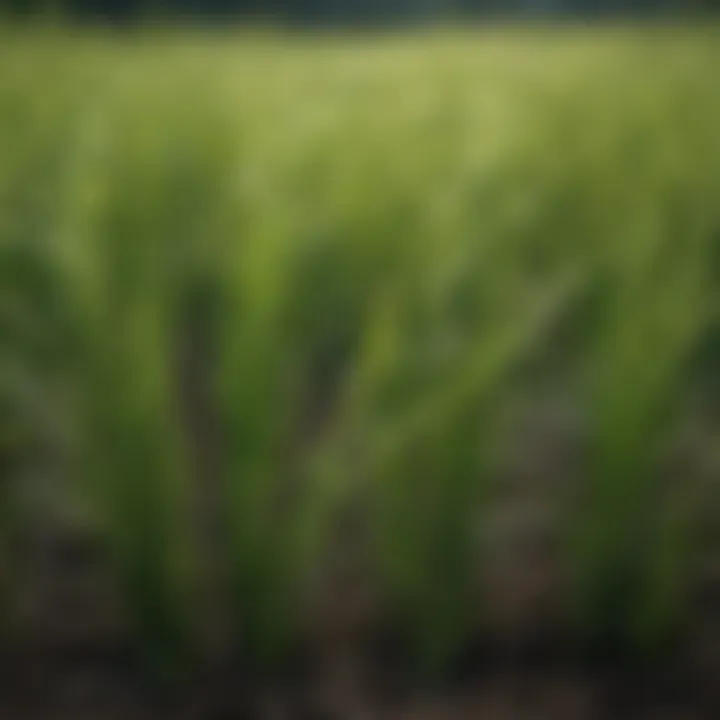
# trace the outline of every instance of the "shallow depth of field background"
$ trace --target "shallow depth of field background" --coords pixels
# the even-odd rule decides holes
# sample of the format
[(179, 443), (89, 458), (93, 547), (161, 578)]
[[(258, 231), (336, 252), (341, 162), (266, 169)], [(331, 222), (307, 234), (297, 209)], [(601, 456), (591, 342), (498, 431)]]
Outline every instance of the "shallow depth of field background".
[[(40, 24), (0, 25), (0, 646), (20, 675), (20, 656), (88, 656), (94, 669), (118, 654), (154, 686), (187, 687), (204, 667), (241, 677), (284, 678), (292, 662), (400, 676), (422, 692), (459, 676), (481, 656), (489, 667), (534, 653), (572, 670), (594, 661), (645, 671), (671, 659), (704, 688), (717, 678), (719, 533), (720, 329), (720, 34), (713, 24), (460, 24), (370, 33), (152, 25), (133, 29), (66, 27), (48, 15)], [(368, 698), (357, 689), (327, 703), (330, 717), (347, 718)], [(574, 713), (548, 710), (546, 717), (595, 717), (589, 695)], [(444, 708), (437, 718), (484, 717), (480, 711)], [(405, 717), (399, 711), (366, 710), (364, 717)], [(705, 718), (692, 695), (681, 708)]]

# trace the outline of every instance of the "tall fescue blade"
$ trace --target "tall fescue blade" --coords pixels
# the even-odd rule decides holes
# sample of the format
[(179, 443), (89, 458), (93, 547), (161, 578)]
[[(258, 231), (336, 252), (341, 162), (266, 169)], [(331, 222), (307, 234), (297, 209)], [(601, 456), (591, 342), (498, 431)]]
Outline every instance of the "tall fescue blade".
[[(476, 629), (481, 530), (483, 522), (483, 499), (488, 497), (488, 467), (498, 423), (498, 404), (517, 370), (555, 324), (584, 282), (580, 273), (554, 280), (543, 298), (533, 297), (533, 303), (499, 311), (491, 324), (482, 325), (459, 339), (461, 351), (449, 354), (450, 360), (440, 364), (440, 370), (423, 379), (412, 375), (424, 349), (414, 343), (407, 330), (411, 319), (407, 313), (412, 296), (405, 288), (382, 297), (370, 321), (370, 331), (361, 350), (361, 360), (355, 375), (353, 432), (359, 433), (374, 489), (373, 522), (375, 538), (374, 554), (382, 587), (395, 610), (404, 618), (403, 625), (421, 669), (432, 674), (443, 670)], [(433, 333), (437, 349), (453, 319), (446, 313), (425, 318), (424, 332)]]
[(636, 156), (641, 169), (635, 189), (634, 215), (628, 223), (635, 233), (604, 248), (605, 260), (600, 269), (607, 278), (603, 319), (593, 344), (592, 402), (589, 409), (591, 441), (588, 491), (575, 520), (574, 539), (570, 540), (575, 563), (575, 586), (582, 625), (592, 643), (614, 651), (656, 649), (673, 637), (686, 621), (699, 547), (693, 525), (699, 519), (691, 477), (675, 476), (664, 480), (667, 451), (672, 445), (687, 384), (688, 371), (711, 316), (711, 273), (712, 231), (703, 212), (703, 186), (693, 188), (694, 175), (681, 165), (666, 146), (670, 133), (660, 134), (650, 125)]
[(35, 62), (18, 63), (0, 76), (0, 154), (3, 158), (0, 179), (0, 428), (1, 460), (0, 540), (3, 622), (13, 623), (8, 614), (14, 609), (11, 595), (22, 578), (22, 569), (17, 560), (16, 536), (26, 531), (30, 520), (25, 516), (34, 482), (26, 477), (29, 466), (47, 476), (46, 486), (56, 483), (62, 472), (54, 468), (52, 458), (61, 456), (65, 448), (63, 395), (65, 387), (67, 317), (63, 283), (56, 264), (55, 243), (64, 210), (62, 191), (69, 159), (68, 143), (74, 140), (77, 98), (73, 84), (58, 71), (48, 73), (44, 80), (54, 82), (40, 98), (37, 93), (42, 86), (43, 51)]
[(236, 243), (219, 275), (222, 285), (216, 401), (221, 415), (223, 523), (227, 543), (232, 599), (238, 633), (239, 649), (251, 663), (268, 666), (282, 660), (295, 631), (294, 616), (302, 599), (302, 575), (298, 539), (302, 498), (312, 492), (312, 485), (299, 486), (306, 479), (302, 456), (292, 458), (292, 440), (301, 407), (302, 356), (298, 333), (291, 323), (298, 297), (296, 270), (297, 260), (292, 212), (275, 212), (260, 204), (272, 199), (257, 197), (256, 203), (248, 207), (241, 195), (236, 200), (241, 211), (238, 228), (226, 228)]
[(87, 490), (94, 498), (134, 632), (152, 669), (162, 674), (174, 671), (186, 659), (194, 641), (193, 533), (188, 464), (175, 371), (177, 313), (179, 304), (179, 249), (185, 199), (181, 194), (184, 178), (175, 169), (176, 149), (160, 124), (171, 107), (158, 103), (156, 116), (150, 119), (135, 108), (129, 109), (119, 86), (118, 97), (107, 114), (102, 111), (77, 148), (77, 167), (71, 177), (74, 196), (69, 198), (63, 261), (77, 329), (75, 376), (83, 435), (82, 456), (87, 472)]

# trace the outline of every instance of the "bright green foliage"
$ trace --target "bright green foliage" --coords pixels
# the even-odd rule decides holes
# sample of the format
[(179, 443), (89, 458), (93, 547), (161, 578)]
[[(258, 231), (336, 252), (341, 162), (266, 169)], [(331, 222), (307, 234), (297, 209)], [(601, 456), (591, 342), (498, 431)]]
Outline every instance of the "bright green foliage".
[[(124, 104), (122, 94), (104, 107), (101, 102), (90, 117), (90, 126), (78, 136), (73, 165), (69, 171), (59, 259), (71, 304), (73, 361), (69, 371), (75, 389), (77, 414), (82, 432), (78, 447), (79, 461), (87, 470), (86, 487), (96, 502), (133, 627), (156, 671), (169, 673), (192, 647), (194, 615), (194, 540), (188, 451), (175, 371), (179, 341), (177, 333), (182, 274), (178, 263), (184, 260), (184, 242), (192, 228), (184, 185), (189, 179), (177, 164), (183, 157), (182, 148), (156, 117)], [(120, 83), (112, 91), (124, 89)]]
[[(60, 447), (65, 473), (92, 499), (138, 639), (157, 669), (168, 670), (194, 645), (202, 588), (194, 492), (219, 493), (222, 556), (240, 651), (255, 663), (270, 665), (287, 653), (345, 507), (354, 502), (370, 539), (362, 538), (378, 585), (424, 672), (443, 670), (477, 629), (482, 606), (483, 556), (494, 551), (486, 526), (506, 402), (539, 383), (563, 381), (585, 420), (590, 449), (575, 479), (579, 497), (566, 546), (573, 606), (591, 633), (639, 648), (671, 635), (686, 613), (699, 546), (693, 531), (693, 494), (665, 477), (670, 449), (703, 353), (716, 339), (720, 161), (720, 93), (714, 80), (716, 30), (513, 30), (475, 35), (457, 31), (392, 38), (283, 39), (239, 34), (230, 38), (154, 30), (122, 38), (4, 27), (0, 87), (0, 447), (17, 425), (39, 448)], [(189, 417), (180, 358), (193, 342), (201, 348), (198, 374), (217, 427), (207, 430), (218, 455), (217, 468), (194, 464), (199, 418)], [(8, 497), (0, 487), (0, 555), (6, 552)]]

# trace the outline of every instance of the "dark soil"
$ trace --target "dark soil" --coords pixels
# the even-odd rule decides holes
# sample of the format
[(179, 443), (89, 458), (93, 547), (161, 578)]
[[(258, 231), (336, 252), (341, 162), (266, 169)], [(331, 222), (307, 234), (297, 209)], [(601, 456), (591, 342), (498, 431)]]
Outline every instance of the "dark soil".
[[(552, 535), (564, 483), (571, 482), (578, 469), (560, 428), (545, 414), (514, 442), (524, 453), (509, 453), (506, 483), (501, 483), (489, 529), (492, 551), (484, 570), (487, 628), (443, 682), (430, 685), (413, 678), (407, 658), (384, 626), (367, 580), (348, 571), (345, 552), (339, 551), (337, 577), (330, 578), (308, 609), (307, 635), (289, 666), (264, 676), (248, 671), (229, 651), (221, 601), (223, 583), (217, 567), (208, 564), (207, 634), (212, 640), (184, 675), (165, 685), (149, 674), (130, 644), (127, 622), (99, 543), (76, 517), (63, 519), (51, 499), (51, 512), (34, 511), (44, 521), (17, 540), (15, 617), (0, 643), (0, 720), (143, 720), (152, 718), (211, 720), (617, 720), (714, 720), (720, 717), (720, 573), (707, 569), (686, 635), (663, 655), (632, 662), (610, 651), (593, 657), (579, 651), (564, 627), (562, 576)], [(211, 518), (217, 513), (212, 490), (213, 463), (208, 441), (199, 441), (196, 450), (200, 514)], [(191, 416), (204, 416), (198, 399), (190, 396)], [(212, 521), (206, 530), (212, 557)]]
[(688, 635), (664, 655), (633, 662), (608, 653), (593, 658), (579, 652), (553, 614), (552, 603), (546, 600), (555, 581), (537, 549), (522, 562), (519, 554), (509, 564), (513, 571), (494, 575), (493, 627), (467, 651), (446, 679), (431, 686), (412, 678), (407, 659), (389, 632), (382, 632), (370, 595), (344, 576), (322, 596), (307, 623), (312, 630), (289, 666), (265, 676), (251, 673), (220, 646), (208, 649), (178, 681), (164, 685), (149, 675), (128, 641), (129, 635), (106, 562), (95, 546), (67, 528), (37, 535), (27, 547), (15, 626), (9, 629), (2, 646), (0, 681), (0, 720), (117, 720), (155, 718), (213, 720), (236, 718), (319, 720), (448, 720), (470, 718), (493, 720), (713, 720), (720, 717), (720, 608), (717, 581), (709, 577)]
[(358, 650), (324, 650), (289, 674), (279, 675), (272, 681), (253, 678), (239, 667), (220, 666), (197, 672), (180, 685), (165, 689), (150, 682), (128, 652), (99, 645), (33, 646), (5, 654), (0, 685), (0, 717), (21, 720), (86, 720), (140, 718), (192, 718), (211, 720), (236, 718), (281, 719), (377, 719), (438, 720), (458, 718), (575, 720), (622, 718), (665, 720), (711, 720), (720, 716), (720, 695), (714, 685), (716, 674), (703, 675), (688, 666), (657, 669), (651, 672), (615, 667), (594, 667), (565, 658), (487, 656), (476, 666), (468, 665), (454, 680), (434, 689), (399, 679), (404, 673), (386, 659), (367, 664)]

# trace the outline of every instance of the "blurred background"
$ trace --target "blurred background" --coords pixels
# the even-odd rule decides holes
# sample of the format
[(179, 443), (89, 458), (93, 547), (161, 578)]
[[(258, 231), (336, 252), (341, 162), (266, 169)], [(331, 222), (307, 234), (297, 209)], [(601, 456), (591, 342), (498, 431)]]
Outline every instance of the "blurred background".
[(4, 1), (0, 13), (0, 717), (22, 720), (133, 718), (392, 720), (480, 718), (514, 720), (710, 720), (720, 716), (720, 30), (712, 0), (466, 0), (137, 0)]
[(6, 7), (14, 14), (25, 15), (42, 10), (63, 10), (78, 19), (102, 19), (117, 22), (136, 20), (141, 17), (182, 17), (186, 19), (240, 20), (250, 18), (272, 19), (305, 24), (363, 23), (372, 22), (413, 22), (443, 19), (464, 20), (498, 17), (532, 18), (573, 17), (595, 17), (624, 15), (646, 17), (679, 14), (684, 15), (715, 10), (719, 7), (716, 0), (389, 0), (92, 0), (5, 0)]

